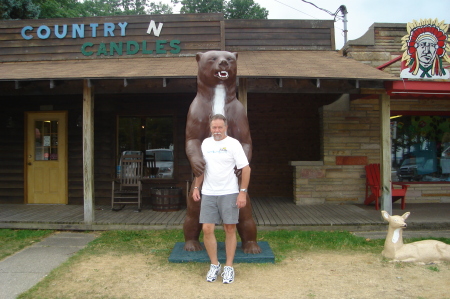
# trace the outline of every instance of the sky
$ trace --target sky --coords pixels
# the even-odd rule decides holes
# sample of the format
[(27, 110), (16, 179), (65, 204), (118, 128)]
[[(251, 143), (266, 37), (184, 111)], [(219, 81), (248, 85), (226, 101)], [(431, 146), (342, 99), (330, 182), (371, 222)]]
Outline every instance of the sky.
[[(341, 5), (345, 5), (348, 11), (347, 20), (347, 40), (353, 40), (358, 38), (365, 34), (369, 27), (374, 23), (406, 23), (422, 19), (436, 18), (440, 21), (444, 20), (446, 23), (450, 23), (450, 0), (306, 0), (319, 7), (334, 13)], [(301, 0), (254, 0), (254, 2), (265, 8), (269, 11), (268, 19), (289, 19), (330, 20), (335, 19), (331, 15)], [(344, 44), (344, 36), (343, 32), (344, 26), (342, 20), (335, 21), (335, 40), (337, 49), (341, 49)], [(175, 8), (174, 13), (179, 13)]]

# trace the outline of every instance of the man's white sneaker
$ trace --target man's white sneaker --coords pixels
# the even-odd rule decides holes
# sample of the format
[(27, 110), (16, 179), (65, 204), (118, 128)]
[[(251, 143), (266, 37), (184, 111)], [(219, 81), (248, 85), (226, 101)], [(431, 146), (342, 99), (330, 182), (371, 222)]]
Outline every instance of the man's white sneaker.
[(223, 278), (223, 283), (226, 284), (233, 283), (234, 279), (234, 268), (229, 266), (225, 266), (222, 274), (221, 274)]
[(210, 270), (208, 271), (206, 279), (208, 282), (212, 282), (216, 281), (218, 274), (220, 273), (221, 267), (220, 263), (218, 263), (218, 265), (211, 264), (210, 266)]

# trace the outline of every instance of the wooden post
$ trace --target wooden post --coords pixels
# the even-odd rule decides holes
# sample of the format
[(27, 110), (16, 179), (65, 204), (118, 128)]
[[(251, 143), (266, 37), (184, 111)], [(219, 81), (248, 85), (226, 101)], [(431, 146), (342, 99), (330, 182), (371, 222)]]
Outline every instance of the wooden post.
[(381, 148), (380, 175), (381, 188), (382, 192), (381, 201), (381, 209), (387, 212), (392, 216), (392, 201), (391, 178), (391, 151), (390, 116), (390, 96), (386, 94), (382, 94), (379, 96), (380, 110)]
[(238, 100), (242, 103), (244, 107), (246, 112), (247, 112), (247, 79), (245, 78), (239, 78), (238, 96)]
[(84, 197), (84, 221), (86, 225), (92, 225), (95, 217), (94, 212), (95, 208), (94, 193), (94, 95), (93, 88), (90, 83), (86, 78), (83, 83), (83, 175)]

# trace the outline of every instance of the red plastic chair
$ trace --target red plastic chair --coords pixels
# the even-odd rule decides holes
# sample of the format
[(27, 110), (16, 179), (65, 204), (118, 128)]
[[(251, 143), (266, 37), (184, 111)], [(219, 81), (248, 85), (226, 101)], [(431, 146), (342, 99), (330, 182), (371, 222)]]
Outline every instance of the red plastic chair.
[[(375, 202), (376, 211), (380, 209), (379, 197), (381, 196), (380, 179), (380, 164), (370, 164), (365, 166), (366, 174), (366, 195), (365, 199), (364, 204), (368, 205), (373, 202)], [(410, 186), (398, 183), (392, 183), (392, 201), (394, 202), (401, 199), (401, 210), (405, 209), (406, 203), (405, 204), (407, 188)], [(401, 186), (401, 189), (397, 188), (394, 188), (394, 185)], [(370, 194), (368, 193), (370, 188)]]

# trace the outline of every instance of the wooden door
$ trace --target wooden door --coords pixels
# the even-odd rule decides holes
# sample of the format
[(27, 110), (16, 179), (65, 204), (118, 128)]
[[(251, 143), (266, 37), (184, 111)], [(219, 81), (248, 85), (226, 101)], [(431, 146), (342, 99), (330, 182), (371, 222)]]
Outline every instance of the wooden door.
[(33, 204), (68, 204), (67, 155), (67, 112), (54, 111), (44, 112), (26, 112), (26, 119), (25, 134), (26, 138), (25, 153), (25, 196), (26, 203)]

